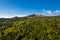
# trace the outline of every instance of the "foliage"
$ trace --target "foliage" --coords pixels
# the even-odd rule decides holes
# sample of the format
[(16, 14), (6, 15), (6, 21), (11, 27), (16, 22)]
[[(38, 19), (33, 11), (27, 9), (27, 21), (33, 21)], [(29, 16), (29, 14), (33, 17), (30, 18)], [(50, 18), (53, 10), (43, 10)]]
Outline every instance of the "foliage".
[(60, 40), (60, 17), (25, 17), (19, 18), (20, 17), (16, 18), (4, 19), (0, 19), (0, 40)]

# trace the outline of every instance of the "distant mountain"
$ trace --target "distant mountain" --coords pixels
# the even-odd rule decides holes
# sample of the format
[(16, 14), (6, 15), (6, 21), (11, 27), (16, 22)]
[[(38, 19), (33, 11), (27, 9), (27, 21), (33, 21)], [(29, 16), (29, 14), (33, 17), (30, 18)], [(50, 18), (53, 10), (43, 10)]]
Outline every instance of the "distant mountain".
[(56, 16), (60, 16), (60, 14), (58, 15)]
[(27, 17), (46, 17), (44, 15), (38, 14), (34, 14), (26, 16)]

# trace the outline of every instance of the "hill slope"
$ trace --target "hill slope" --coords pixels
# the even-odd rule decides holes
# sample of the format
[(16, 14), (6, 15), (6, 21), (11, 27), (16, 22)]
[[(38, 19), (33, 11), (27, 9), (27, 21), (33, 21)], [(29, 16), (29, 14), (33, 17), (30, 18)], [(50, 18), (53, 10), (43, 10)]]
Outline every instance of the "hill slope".
[(59, 16), (57, 17), (43, 17), (39, 16), (41, 17), (31, 17), (33, 18), (27, 17), (18, 18), (4, 19), (0, 19), (0, 40), (60, 40), (60, 17)]

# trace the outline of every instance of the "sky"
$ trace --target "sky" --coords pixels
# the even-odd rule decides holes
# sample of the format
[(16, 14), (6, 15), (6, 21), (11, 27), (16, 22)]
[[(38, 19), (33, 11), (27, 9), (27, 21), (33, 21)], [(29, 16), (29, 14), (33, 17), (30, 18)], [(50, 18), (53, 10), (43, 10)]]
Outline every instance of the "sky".
[(0, 0), (0, 18), (8, 18), (16, 16), (21, 17), (32, 14), (40, 14), (48, 16), (54, 16), (60, 14), (60, 0)]

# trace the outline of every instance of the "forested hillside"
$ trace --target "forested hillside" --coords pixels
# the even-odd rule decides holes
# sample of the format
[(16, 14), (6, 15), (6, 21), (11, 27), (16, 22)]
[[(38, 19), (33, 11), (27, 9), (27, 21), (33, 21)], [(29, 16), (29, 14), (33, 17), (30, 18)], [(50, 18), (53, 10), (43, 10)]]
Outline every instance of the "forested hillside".
[(30, 17), (20, 17), (8, 18), (4, 18), (6, 19), (2, 18), (0, 20), (0, 40), (60, 40), (60, 16), (54, 16), (50, 17), (46, 16), (48, 17), (43, 16), (41, 17), (42, 16), (36, 17), (38, 16), (35, 17), (31, 16), (33, 17), (28, 16)]

